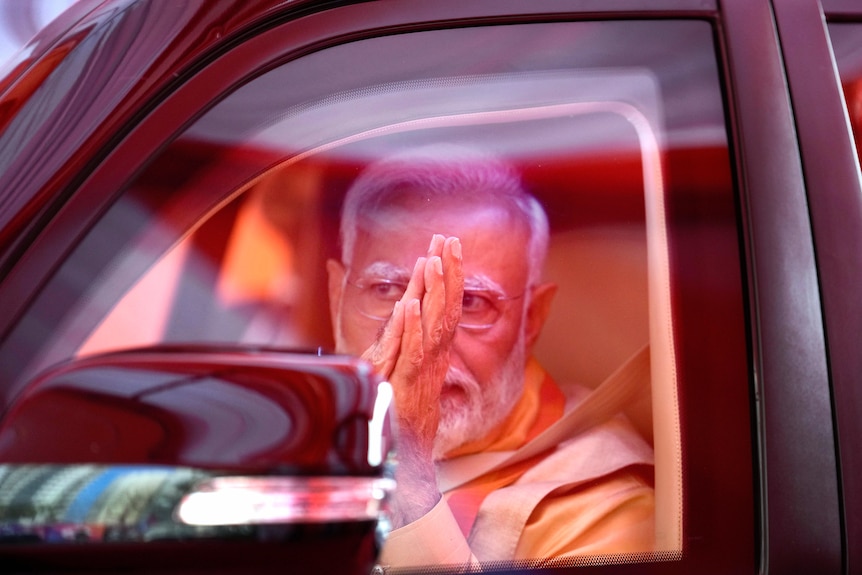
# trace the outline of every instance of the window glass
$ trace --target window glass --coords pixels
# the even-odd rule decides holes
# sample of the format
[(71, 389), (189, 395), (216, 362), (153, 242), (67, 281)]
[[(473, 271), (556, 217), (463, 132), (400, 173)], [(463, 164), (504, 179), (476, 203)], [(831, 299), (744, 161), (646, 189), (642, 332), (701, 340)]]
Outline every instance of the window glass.
[[(417, 343), (402, 334), (424, 321), (441, 323), (453, 377), (444, 385), (443, 406), (462, 418), (442, 416), (434, 453), (443, 501), (421, 517), (412, 535), (396, 528), (382, 559), (395, 566), (523, 560), (531, 565), (611, 563), (653, 559), (679, 560), (707, 521), (722, 526), (720, 518), (686, 512), (704, 484), (681, 430), (698, 433), (700, 423), (683, 408), (733, 380), (744, 396), (747, 382), (738, 232), (721, 91), (711, 28), (706, 22), (616, 21), (495, 26), (398, 34), (332, 47), (274, 67), (222, 99), (150, 162), (61, 267), (0, 355), (18, 354), (21, 381), (55, 361), (104, 351), (163, 343), (206, 342), (330, 350), (358, 355), (372, 348), (398, 354)], [(358, 203), (353, 227), (341, 221), (346, 198), (362, 188), (380, 193)], [(442, 259), (442, 280), (431, 262), (411, 281), (414, 263), (428, 252)], [(438, 548), (416, 553), (415, 532), (437, 533)], [(380, 353), (367, 355), (394, 381), (409, 369), (380, 360)], [(460, 315), (442, 317), (446, 291), (459, 294)], [(585, 406), (565, 431), (552, 425), (575, 405)], [(419, 321), (409, 298), (394, 304), (406, 291), (421, 300)], [(393, 528), (407, 522), (394, 502)], [(549, 428), (552, 443), (530, 442)], [(458, 250), (465, 291), (457, 288)], [(750, 505), (750, 492), (727, 506)], [(508, 504), (524, 499), (514, 516)], [(400, 343), (383, 345), (396, 332)]]

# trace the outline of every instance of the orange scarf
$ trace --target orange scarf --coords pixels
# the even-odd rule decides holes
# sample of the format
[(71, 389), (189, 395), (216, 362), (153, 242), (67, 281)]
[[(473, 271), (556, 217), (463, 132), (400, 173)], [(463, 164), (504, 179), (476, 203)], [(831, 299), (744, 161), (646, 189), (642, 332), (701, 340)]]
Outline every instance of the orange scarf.
[[(514, 451), (528, 442), (555, 422), (564, 414), (565, 396), (548, 374), (544, 371), (535, 359), (530, 359), (526, 367), (524, 393), (508, 417), (483, 438), (466, 444), (447, 454), (447, 459), (481, 452)], [(464, 535), (468, 536), (482, 501), (491, 492), (512, 483), (534, 464), (534, 458), (482, 475), (445, 494), (449, 505)]]

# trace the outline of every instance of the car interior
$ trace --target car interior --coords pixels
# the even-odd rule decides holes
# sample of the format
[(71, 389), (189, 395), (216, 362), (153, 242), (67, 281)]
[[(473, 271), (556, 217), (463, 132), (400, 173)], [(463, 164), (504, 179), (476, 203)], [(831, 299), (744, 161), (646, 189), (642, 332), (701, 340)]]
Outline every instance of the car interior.
[[(366, 163), (396, 150), (444, 142), (494, 149), (517, 167), (525, 186), (546, 206), (552, 230), (545, 277), (560, 287), (549, 319), (534, 354), (564, 388), (578, 383), (595, 389), (648, 345), (653, 374), (614, 401), (646, 439), (655, 446), (657, 463), (656, 485), (663, 503), (666, 540), (657, 547), (671, 553), (681, 548), (681, 445), (670, 292), (669, 262), (660, 149), (661, 129), (656, 111), (651, 119), (630, 104), (613, 100), (619, 94), (642, 99), (640, 109), (656, 106), (650, 76), (623, 72), (582, 78), (594, 100), (514, 107), (511, 102), (492, 103), (484, 112), (452, 113), (450, 101), (474, 101), (469, 92), (517, 94), (521, 101), (560, 91), (560, 85), (570, 81), (551, 75), (473, 79), (455, 87), (423, 86), (448, 107), (447, 115), (425, 116), (420, 125), (389, 124), (274, 161), (212, 212), (163, 256), (126, 292), (77, 352), (81, 356), (122, 348), (170, 342), (229, 342), (290, 349), (333, 350), (326, 285), (325, 260), (338, 255), (337, 231), (341, 196)], [(259, 151), (236, 149), (220, 154), (215, 173), (231, 170), (247, 173), (262, 160)], [(200, 153), (203, 144), (189, 140), (175, 144), (177, 155)], [(326, 106), (325, 114), (338, 114), (342, 106), (357, 107), (365, 102), (346, 99)], [(173, 187), (172, 173), (158, 173), (164, 180), (147, 184)], [(281, 125), (279, 133), (297, 133), (293, 125)], [(405, 99), (425, 100), (401, 87)], [(215, 182), (216, 176), (204, 173), (198, 178)], [(391, 96), (393, 89), (387, 85), (379, 91)], [(370, 107), (381, 103), (365, 97)]]

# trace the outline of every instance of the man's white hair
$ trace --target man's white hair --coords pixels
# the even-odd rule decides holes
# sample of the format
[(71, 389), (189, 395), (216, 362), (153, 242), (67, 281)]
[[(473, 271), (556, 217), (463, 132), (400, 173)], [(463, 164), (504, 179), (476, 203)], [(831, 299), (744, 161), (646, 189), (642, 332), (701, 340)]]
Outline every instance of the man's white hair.
[(342, 260), (347, 266), (356, 242), (358, 226), (361, 219), (371, 219), (375, 212), (411, 195), (422, 194), (422, 200), (432, 204), (436, 200), (480, 200), (507, 208), (526, 223), (530, 231), (530, 240), (528, 248), (528, 280), (530, 285), (538, 284), (547, 253), (549, 232), (547, 216), (540, 203), (525, 191), (515, 170), (498, 158), (471, 148), (452, 145), (433, 145), (404, 152), (382, 159), (368, 166), (354, 182), (346, 194), (341, 216), (340, 233)]

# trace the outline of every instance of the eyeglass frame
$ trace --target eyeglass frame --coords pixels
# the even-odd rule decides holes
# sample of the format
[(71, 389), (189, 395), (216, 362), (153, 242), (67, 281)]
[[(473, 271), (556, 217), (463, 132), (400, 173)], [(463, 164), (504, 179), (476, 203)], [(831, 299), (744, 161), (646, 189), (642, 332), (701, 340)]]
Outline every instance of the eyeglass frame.
[[(519, 295), (510, 296), (498, 290), (486, 288), (478, 289), (464, 288), (464, 295), (481, 293), (483, 298), (491, 302), (498, 312), (493, 321), (482, 324), (465, 324), (459, 320), (458, 326), (464, 329), (477, 331), (490, 329), (496, 324), (503, 312), (496, 304), (500, 302), (514, 301), (523, 298), (533, 286), (529, 286)], [(395, 279), (379, 276), (375, 276), (362, 278), (357, 282), (349, 280), (351, 268), (343, 263), (345, 270), (345, 284), (361, 291), (368, 290), (370, 286), (359, 282), (372, 282), (376, 284), (383, 284), (402, 287), (401, 294), (405, 292), (409, 281), (401, 278)], [(377, 321), (386, 322), (391, 316), (391, 311), (385, 316), (373, 315), (359, 308), (358, 302), (353, 304), (357, 312), (364, 317)], [(401, 296), (392, 301), (393, 307)]]

